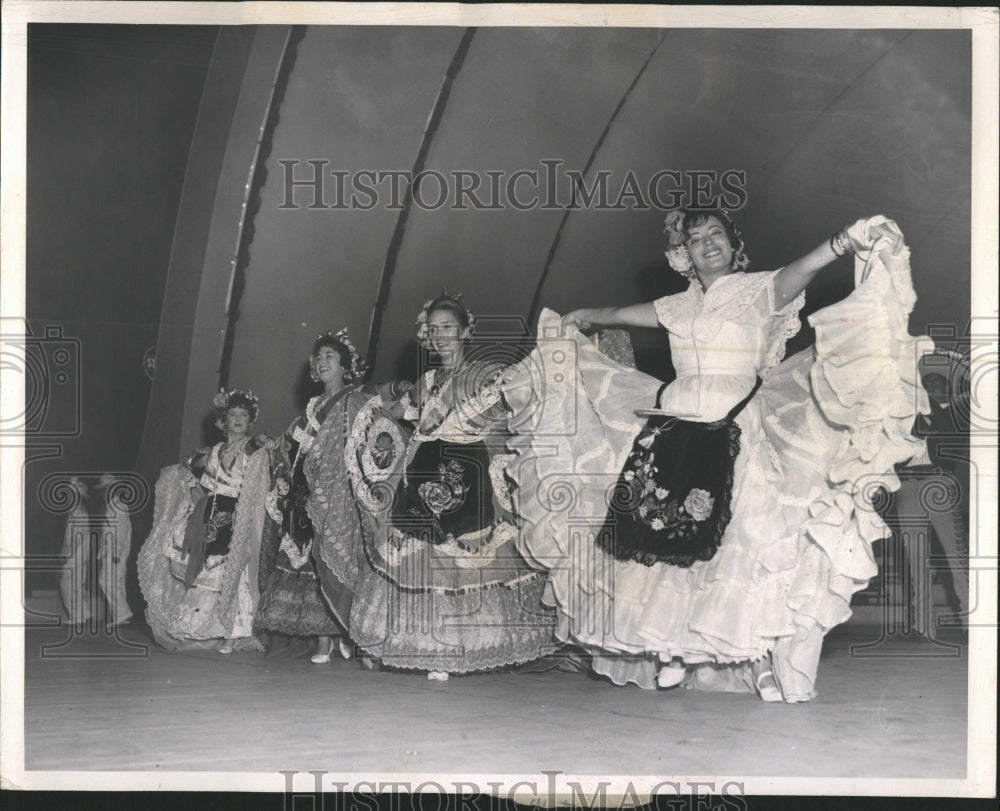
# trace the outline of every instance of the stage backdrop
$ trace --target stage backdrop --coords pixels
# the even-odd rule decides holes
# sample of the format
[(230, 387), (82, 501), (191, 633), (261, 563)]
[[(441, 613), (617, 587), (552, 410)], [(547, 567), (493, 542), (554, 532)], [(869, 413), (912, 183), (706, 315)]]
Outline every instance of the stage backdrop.
[[(168, 272), (180, 249), (173, 233), (196, 121), (218, 35), (215, 27), (32, 24), (28, 28), (27, 81), (26, 326), (37, 340), (35, 361), (47, 356), (50, 364), (65, 350), (67, 362), (37, 368), (43, 376), (26, 375), (26, 402), (34, 408), (27, 443), (24, 487), (26, 550), (33, 556), (59, 555), (67, 515), (52, 505), (50, 482), (76, 473), (93, 485), (103, 470), (126, 476), (133, 470), (143, 434), (151, 387), (148, 371), (156, 345)], [(33, 560), (28, 582), (54, 586), (56, 561)], [(4, 348), (4, 362), (18, 359)], [(39, 385), (48, 376), (48, 390)]]
[[(243, 71), (226, 150), (213, 167), (216, 189), (207, 243), (194, 296), (165, 291), (172, 312), (161, 328), (159, 364), (173, 370), (155, 385), (138, 469), (148, 475), (207, 439), (206, 418), (217, 385), (252, 387), (261, 397), (260, 429), (279, 433), (311, 394), (304, 363), (317, 332), (347, 326), (359, 347), (375, 352), (374, 379), (412, 377), (417, 367), (413, 322), (424, 300), (446, 289), (461, 292), (489, 331), (530, 334), (538, 309), (632, 303), (683, 289), (663, 258), (662, 209), (670, 190), (719, 192), (719, 184), (697, 179), (693, 171), (730, 173), (727, 200), (744, 229), (748, 252), (758, 269), (778, 268), (859, 217), (881, 212), (899, 222), (912, 249), (917, 302), (911, 331), (946, 322), (964, 331), (969, 315), (971, 38), (963, 31), (830, 31), (315, 27), (259, 30)], [(814, 283), (807, 312), (846, 294), (852, 282), (852, 264), (845, 259)], [(569, 206), (567, 171), (581, 173), (589, 191), (606, 170), (606, 205)], [(662, 336), (634, 332), (642, 364), (657, 374), (669, 374)], [(389, 172), (428, 172), (418, 200), (393, 193)], [(475, 197), (488, 208), (453, 206), (458, 172), (481, 181)], [(342, 208), (353, 177), (374, 188)], [(682, 173), (662, 176), (659, 201), (649, 199), (648, 182), (661, 170)], [(519, 169), (537, 174), (517, 178), (512, 189), (528, 210), (517, 209), (506, 196)], [(500, 206), (492, 209), (491, 176), (499, 183)], [(168, 339), (167, 329), (185, 331), (185, 341)]]

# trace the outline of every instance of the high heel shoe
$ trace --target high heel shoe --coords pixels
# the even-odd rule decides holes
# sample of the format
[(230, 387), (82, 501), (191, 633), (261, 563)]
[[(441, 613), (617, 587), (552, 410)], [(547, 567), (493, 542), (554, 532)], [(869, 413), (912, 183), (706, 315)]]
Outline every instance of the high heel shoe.
[(349, 660), (353, 657), (354, 653), (353, 647), (345, 637), (341, 636), (338, 640), (338, 646), (340, 654), (345, 660)]
[[(762, 672), (754, 677), (754, 683), (759, 696), (764, 702), (771, 703), (783, 702), (783, 697), (772, 670), (767, 670)], [(770, 684), (764, 684), (766, 679), (770, 679)]]
[(333, 641), (329, 640), (329, 647), (325, 653), (317, 653), (311, 656), (310, 662), (317, 664), (325, 664), (330, 661), (333, 650)]
[(440, 671), (430, 671), (427, 676), (428, 680), (437, 681), (447, 681), (450, 675), (446, 672)]

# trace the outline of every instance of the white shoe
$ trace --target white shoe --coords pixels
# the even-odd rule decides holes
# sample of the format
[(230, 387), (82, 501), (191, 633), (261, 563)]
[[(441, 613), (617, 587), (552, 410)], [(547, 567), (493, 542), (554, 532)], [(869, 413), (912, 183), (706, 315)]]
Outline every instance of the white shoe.
[(333, 642), (331, 638), (329, 642), (330, 648), (324, 653), (319, 653), (312, 655), (310, 661), (315, 664), (325, 664), (330, 661), (333, 650)]
[(353, 656), (354, 652), (353, 647), (345, 637), (341, 636), (338, 640), (338, 644), (340, 655), (346, 660), (350, 660)]
[(218, 653), (225, 655), (232, 654), (234, 651), (234, 647), (231, 642), (227, 642), (218, 649)]
[(428, 680), (437, 681), (447, 681), (450, 675), (446, 672), (438, 671), (430, 671), (427, 676)]
[[(755, 677), (754, 681), (758, 694), (763, 701), (769, 703), (776, 703), (783, 702), (783, 696), (777, 684), (775, 676), (771, 670), (767, 670)], [(770, 679), (771, 684), (764, 684), (766, 679)]]
[(682, 666), (678, 667), (668, 665), (660, 668), (657, 678), (657, 685), (661, 688), (670, 688), (679, 685), (684, 679), (686, 675), (686, 668)]

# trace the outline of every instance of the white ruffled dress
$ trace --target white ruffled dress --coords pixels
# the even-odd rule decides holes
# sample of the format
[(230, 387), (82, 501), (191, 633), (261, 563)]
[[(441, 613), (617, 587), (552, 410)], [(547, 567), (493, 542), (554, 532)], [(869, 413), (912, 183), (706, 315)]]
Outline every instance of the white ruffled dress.
[(774, 305), (774, 273), (732, 273), (703, 292), (699, 283), (653, 303), (660, 323), (668, 331), (677, 379), (661, 394), (660, 409), (688, 420), (710, 422), (721, 418), (751, 391), (759, 375), (765, 382), (736, 419), (742, 433), (732, 495), (732, 517), (715, 557), (686, 567), (616, 561), (592, 540), (605, 517), (610, 493), (644, 420), (635, 410), (652, 408), (661, 381), (609, 360), (579, 331), (560, 336), (558, 315), (546, 309), (540, 318), (537, 349), (508, 375), (505, 390), (517, 434), (509, 445), (520, 457), (509, 470), (518, 484), (514, 499), (523, 524), (519, 546), (526, 559), (550, 572), (546, 598), (559, 612), (559, 637), (594, 652), (594, 668), (618, 683), (654, 687), (660, 658), (681, 657), (690, 665), (694, 686), (727, 690), (752, 689), (744, 665), (769, 653), (786, 702), (811, 699), (824, 634), (849, 618), (851, 597), (877, 573), (871, 544), (890, 533), (870, 503), (878, 487), (899, 488), (893, 465), (922, 455), (922, 442), (910, 434), (915, 415), (929, 410), (916, 362), (932, 345), (907, 333), (907, 322), (914, 303), (907, 248), (891, 256), (885, 240), (856, 258), (856, 288), (848, 298), (809, 317), (816, 334), (816, 345), (781, 363), (786, 340), (798, 331), (803, 295), (779, 311)]

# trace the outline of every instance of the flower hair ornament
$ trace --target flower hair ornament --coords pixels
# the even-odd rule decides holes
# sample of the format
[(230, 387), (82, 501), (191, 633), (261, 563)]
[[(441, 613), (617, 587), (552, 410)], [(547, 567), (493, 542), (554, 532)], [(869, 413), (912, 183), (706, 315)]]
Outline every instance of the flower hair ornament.
[(309, 357), (310, 377), (314, 382), (318, 382), (319, 378), (316, 369), (316, 353), (322, 345), (339, 345), (344, 349), (348, 360), (347, 364), (343, 363), (344, 353), (341, 354), (344, 381), (350, 383), (363, 377), (368, 370), (367, 364), (350, 339), (346, 326), (335, 333), (331, 331), (323, 332), (316, 337), (314, 353)]
[(679, 209), (670, 212), (665, 219), (664, 232), (667, 236), (669, 246), (665, 254), (671, 268), (680, 275), (691, 280), (696, 278), (693, 262), (686, 246), (688, 235), (685, 229), (685, 222), (688, 217), (697, 215), (714, 216), (721, 220), (731, 242), (735, 240), (737, 244), (733, 247), (734, 263), (738, 269), (744, 270), (749, 266), (750, 262), (744, 251), (744, 244), (740, 230), (724, 210), (699, 212)]
[(439, 297), (425, 301), (421, 311), (416, 320), (417, 330), (417, 341), (421, 346), (429, 347), (428, 316), (432, 309), (451, 309), (464, 313), (468, 326), (463, 329), (460, 338), (465, 339), (470, 338), (474, 331), (476, 319), (473, 313), (461, 304), (462, 293), (450, 294), (444, 289)]
[(215, 426), (225, 432), (225, 423), (226, 415), (230, 409), (237, 407), (245, 408), (249, 415), (250, 427), (255, 423), (259, 413), (259, 400), (250, 389), (246, 390), (234, 389), (227, 391), (224, 387), (220, 389), (213, 399), (216, 415)]

